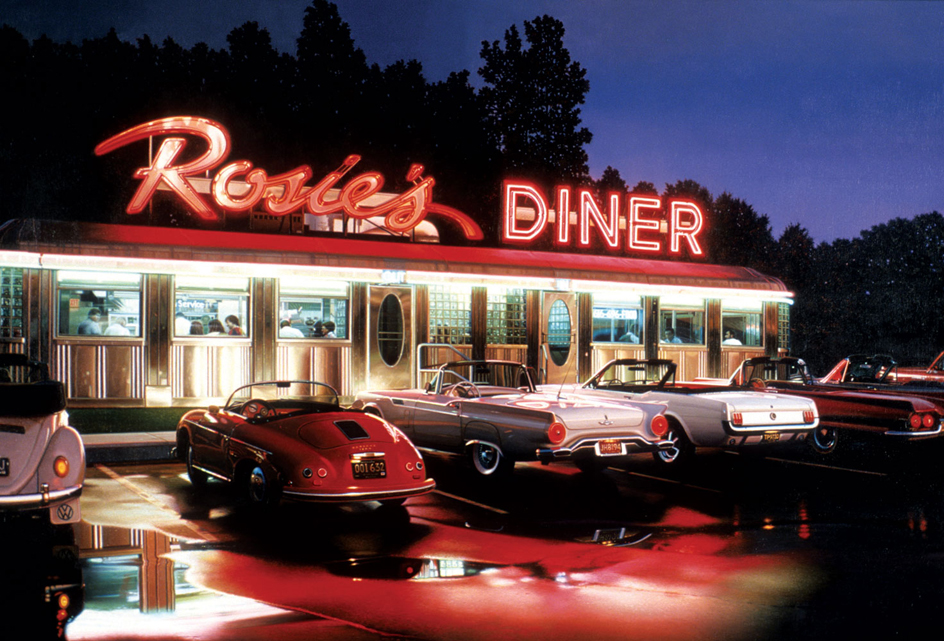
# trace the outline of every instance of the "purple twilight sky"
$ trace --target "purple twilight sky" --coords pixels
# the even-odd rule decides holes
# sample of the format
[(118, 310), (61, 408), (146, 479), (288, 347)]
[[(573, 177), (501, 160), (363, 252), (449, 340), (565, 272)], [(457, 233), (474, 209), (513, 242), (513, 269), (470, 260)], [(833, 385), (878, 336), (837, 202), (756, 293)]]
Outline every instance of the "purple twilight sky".
[[(944, 2), (789, 1), (487, 0), (337, 0), (339, 11), (370, 63), (386, 65), (401, 59), (419, 59), (429, 80), (443, 80), (450, 72), (469, 68), (477, 85), (481, 40), (501, 40), (507, 27), (546, 13), (562, 21), (566, 28), (565, 45), (588, 72), (590, 88), (582, 119), (595, 136), (588, 149), (592, 177), (598, 178), (607, 165), (617, 168), (630, 186), (644, 179), (658, 186), (693, 178), (716, 195), (727, 191), (769, 216), (776, 237), (789, 223), (800, 222), (818, 242), (857, 236), (860, 231), (893, 218), (944, 210)], [(113, 26), (122, 40), (133, 41), (145, 33), (158, 43), (169, 35), (186, 48), (200, 41), (221, 49), (230, 30), (252, 19), (270, 31), (276, 49), (294, 54), (307, 0), (87, 0), (0, 0), (0, 20), (32, 39), (44, 33), (57, 42), (102, 36)]]

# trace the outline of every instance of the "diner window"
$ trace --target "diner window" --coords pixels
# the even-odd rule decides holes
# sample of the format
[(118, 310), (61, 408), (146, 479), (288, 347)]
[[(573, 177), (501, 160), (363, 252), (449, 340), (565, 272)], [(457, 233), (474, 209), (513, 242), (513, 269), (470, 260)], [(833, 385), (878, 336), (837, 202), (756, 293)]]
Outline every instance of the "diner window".
[(57, 272), (58, 336), (91, 336), (138, 337), (142, 336), (141, 317), (141, 294), (142, 276), (137, 274), (64, 270)]
[(516, 288), (494, 287), (489, 287), (487, 294), (487, 344), (523, 345), (527, 343), (526, 322), (527, 315), (525, 290)]
[(592, 341), (597, 342), (619, 342), (633, 344), (641, 344), (643, 339), (644, 316), (641, 296), (620, 296), (593, 294), (592, 322)]
[(328, 281), (320, 279), (284, 278), (280, 280), (279, 315), (279, 339), (310, 339), (333, 338), (344, 339), (348, 338), (349, 284), (341, 281)]
[(23, 281), (23, 270), (19, 268), (11, 268), (5, 267), (0, 269), (0, 338), (21, 338), (24, 334), (24, 311), (25, 307)]
[(217, 336), (226, 337), (248, 336), (250, 329), (248, 325), (249, 311), (249, 278), (214, 276), (176, 276), (174, 333), (176, 337), (213, 337)]
[(660, 344), (686, 344), (705, 345), (705, 299), (683, 296), (665, 296), (660, 299)]
[(763, 332), (762, 317), (763, 303), (759, 301), (748, 301), (733, 299), (722, 299), (721, 303), (722, 311), (722, 346), (739, 346), (760, 347), (763, 343)]
[(790, 305), (786, 303), (778, 303), (778, 345), (779, 349), (789, 352), (790, 348)]
[(429, 340), (433, 343), (441, 343), (465, 345), (471, 344), (471, 286), (461, 286), (432, 285), (428, 287), (429, 305)]

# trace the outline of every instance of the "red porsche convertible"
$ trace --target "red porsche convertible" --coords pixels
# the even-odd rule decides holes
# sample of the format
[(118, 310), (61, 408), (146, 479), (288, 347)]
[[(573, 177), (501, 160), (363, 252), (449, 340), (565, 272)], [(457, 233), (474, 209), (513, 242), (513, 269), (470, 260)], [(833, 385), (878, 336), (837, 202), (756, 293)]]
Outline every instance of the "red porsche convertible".
[(211, 477), (235, 484), (249, 504), (275, 506), (282, 498), (312, 502), (356, 502), (376, 500), (392, 504), (402, 503), (406, 498), (431, 491), (436, 483), (426, 476), (423, 457), (399, 429), (379, 417), (340, 408), (337, 391), (327, 384), (311, 381), (268, 381), (244, 386), (235, 390), (223, 408), (211, 406), (206, 410), (191, 410), (178, 423), (176, 436), (178, 457), (185, 461), (191, 482), (200, 487)]

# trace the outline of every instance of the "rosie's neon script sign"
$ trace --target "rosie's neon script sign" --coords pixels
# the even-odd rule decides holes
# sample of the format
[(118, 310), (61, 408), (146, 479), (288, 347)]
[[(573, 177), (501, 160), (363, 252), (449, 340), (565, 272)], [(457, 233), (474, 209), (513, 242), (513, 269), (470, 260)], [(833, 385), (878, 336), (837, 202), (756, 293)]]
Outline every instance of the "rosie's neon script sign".
[[(341, 187), (336, 198), (326, 200), (326, 193), (360, 161), (360, 156), (350, 154), (338, 169), (328, 174), (313, 186), (305, 187), (312, 176), (312, 169), (306, 165), (281, 174), (271, 175), (246, 160), (232, 162), (219, 169), (211, 183), (211, 195), (218, 207), (229, 212), (244, 212), (260, 205), (269, 214), (281, 216), (302, 210), (315, 215), (326, 215), (341, 212), (353, 218), (362, 219), (383, 216), (385, 226), (393, 232), (402, 233), (410, 231), (430, 213), (441, 215), (457, 224), (468, 239), (483, 239), (481, 228), (465, 214), (455, 209), (432, 202), (433, 177), (423, 178), (423, 165), (412, 164), (406, 178), (414, 184), (408, 190), (385, 203), (374, 206), (366, 206), (363, 202), (380, 191), (384, 183), (383, 175), (373, 172), (360, 174)], [(166, 118), (146, 123), (123, 132), (99, 144), (95, 149), (96, 155), (103, 155), (131, 143), (160, 135), (166, 135), (148, 167), (139, 168), (133, 176), (142, 181), (126, 209), (129, 214), (141, 213), (162, 183), (180, 198), (188, 209), (205, 220), (218, 220), (219, 216), (187, 179), (215, 168), (226, 159), (230, 144), (229, 133), (220, 124), (208, 119), (184, 116)], [(181, 135), (197, 136), (207, 144), (206, 151), (194, 160), (180, 165), (174, 164), (188, 143)], [(231, 183), (240, 178), (248, 185), (248, 193), (237, 195), (230, 189)]]
[[(562, 246), (570, 244), (571, 227), (569, 214), (575, 207), (577, 215), (577, 245), (583, 247), (589, 246), (591, 225), (596, 228), (606, 246), (614, 250), (620, 247), (620, 232), (621, 194), (609, 193), (606, 214), (600, 208), (589, 191), (585, 189), (577, 189), (576, 202), (571, 187), (559, 186), (556, 190), (556, 244)], [(505, 181), (503, 185), (503, 222), (502, 235), (504, 242), (529, 243), (544, 233), (549, 223), (549, 205), (545, 196), (536, 186), (523, 182)], [(663, 251), (661, 219), (652, 215), (662, 211), (662, 201), (659, 197), (631, 195), (626, 208), (626, 247), (632, 251), (659, 253)], [(704, 225), (704, 217), (700, 208), (693, 201), (669, 200), (667, 227), (670, 253), (680, 254), (684, 242), (692, 255), (700, 256), (704, 253), (697, 238)], [(528, 207), (534, 211), (534, 219), (529, 226), (521, 224), (516, 215), (518, 207)]]

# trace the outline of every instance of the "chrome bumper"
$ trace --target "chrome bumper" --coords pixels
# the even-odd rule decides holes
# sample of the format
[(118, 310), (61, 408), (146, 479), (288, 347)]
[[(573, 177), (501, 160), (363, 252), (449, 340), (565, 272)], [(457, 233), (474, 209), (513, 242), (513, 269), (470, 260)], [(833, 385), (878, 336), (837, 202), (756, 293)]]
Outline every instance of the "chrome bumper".
[(0, 509), (8, 508), (27, 509), (48, 507), (60, 503), (66, 502), (80, 496), (82, 492), (82, 485), (69, 488), (50, 491), (47, 489), (38, 493), (28, 494), (22, 494), (7, 496), (0, 496)]
[(330, 493), (303, 491), (284, 489), (282, 495), (285, 499), (314, 502), (346, 502), (380, 500), (396, 498), (406, 498), (425, 494), (435, 489), (436, 485), (434, 479), (427, 479), (421, 487), (405, 490), (390, 490), (366, 492)]
[[(628, 437), (598, 438), (582, 439), (567, 447), (553, 448), (540, 448), (535, 451), (538, 460), (545, 462), (570, 459), (575, 451), (588, 449), (595, 450), (598, 442), (617, 440), (625, 446), (625, 454), (665, 450), (673, 448), (673, 443), (667, 440), (655, 441), (650, 441), (641, 437)], [(617, 455), (605, 455), (600, 458), (615, 458), (624, 454)]]

